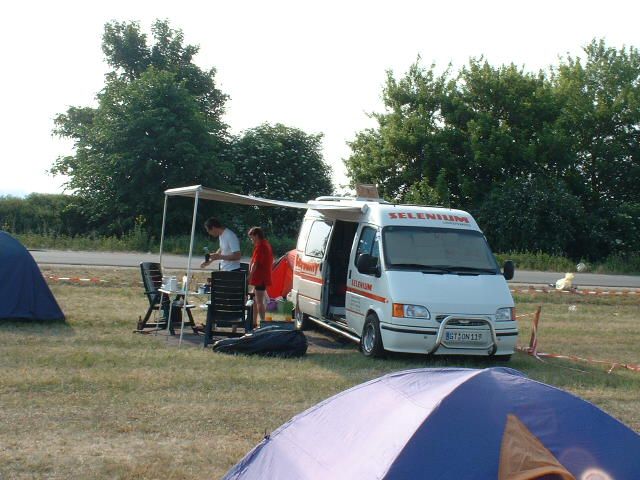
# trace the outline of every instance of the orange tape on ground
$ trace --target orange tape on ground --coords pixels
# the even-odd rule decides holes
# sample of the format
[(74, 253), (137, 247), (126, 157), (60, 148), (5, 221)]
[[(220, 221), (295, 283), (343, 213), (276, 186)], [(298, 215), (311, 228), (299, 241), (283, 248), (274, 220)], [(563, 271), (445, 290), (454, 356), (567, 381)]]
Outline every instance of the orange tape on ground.
[(640, 365), (630, 364), (619, 362), (607, 361), (581, 357), (574, 355), (566, 355), (551, 353), (544, 353), (538, 352), (538, 332), (541, 310), (541, 306), (538, 307), (532, 320), (532, 326), (530, 342), (528, 347), (516, 346), (517, 350), (528, 354), (539, 359), (542, 357), (547, 358), (554, 358), (565, 359), (575, 361), (580, 361), (589, 363), (609, 365), (611, 366), (607, 373), (611, 373), (616, 368), (624, 368), (633, 371), (640, 372)]
[(599, 360), (581, 357), (574, 355), (566, 355), (551, 353), (534, 352), (531, 348), (527, 347), (517, 346), (516, 349), (518, 350), (536, 357), (565, 359), (575, 361), (579, 361), (597, 364), (609, 365), (612, 367), (608, 370), (608, 374), (616, 368), (622, 368), (633, 371), (640, 372), (640, 365), (609, 361)]
[(98, 283), (106, 283), (107, 281), (95, 277), (89, 278), (70, 277), (66, 277), (48, 276), (47, 279), (51, 281), (58, 282), (66, 282), (79, 283), (83, 282)]

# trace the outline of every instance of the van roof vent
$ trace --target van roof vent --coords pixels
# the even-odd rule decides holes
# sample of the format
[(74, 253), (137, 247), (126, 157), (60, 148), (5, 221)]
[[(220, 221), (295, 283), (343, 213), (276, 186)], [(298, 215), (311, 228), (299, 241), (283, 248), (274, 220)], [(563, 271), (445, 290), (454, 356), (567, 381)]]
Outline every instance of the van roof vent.
[(356, 198), (359, 200), (367, 200), (380, 201), (380, 198), (377, 189), (376, 185), (370, 184), (356, 184)]

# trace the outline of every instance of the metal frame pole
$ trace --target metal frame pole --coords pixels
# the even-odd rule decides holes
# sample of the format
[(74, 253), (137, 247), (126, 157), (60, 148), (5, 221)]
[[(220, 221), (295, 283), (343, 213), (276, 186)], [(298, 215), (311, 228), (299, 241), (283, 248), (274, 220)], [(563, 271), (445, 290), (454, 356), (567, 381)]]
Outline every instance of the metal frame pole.
[[(164, 273), (162, 261), (163, 257), (163, 247), (165, 230), (166, 220), (167, 207), (168, 203), (168, 195), (165, 193), (161, 234), (159, 252), (159, 257), (160, 271)], [(168, 318), (166, 319), (167, 323), (167, 337), (170, 333), (171, 324), (172, 306), (172, 301), (170, 295), (167, 296), (169, 303)], [(163, 296), (166, 294), (162, 294), (160, 300), (160, 307), (159, 314), (162, 307)], [(156, 330), (159, 328), (156, 324)], [(165, 288), (169, 288), (166, 284)]]
[(192, 225), (190, 242), (188, 262), (187, 269), (187, 278), (185, 283), (183, 287), (185, 291), (183, 299), (183, 309), (181, 323), (181, 330), (180, 334), (179, 345), (181, 345), (183, 336), (184, 322), (184, 318), (187, 311), (187, 307), (189, 287), (190, 278), (191, 270), (191, 263), (193, 251), (194, 238), (195, 234), (195, 229), (197, 214), (199, 198), (199, 189), (195, 193), (194, 206), (193, 210)]
[(159, 260), (160, 266), (162, 271), (163, 264), (162, 266), (163, 248), (166, 218), (168, 199), (168, 195), (165, 194), (164, 206), (163, 211), (163, 215), (161, 235), (160, 241)]

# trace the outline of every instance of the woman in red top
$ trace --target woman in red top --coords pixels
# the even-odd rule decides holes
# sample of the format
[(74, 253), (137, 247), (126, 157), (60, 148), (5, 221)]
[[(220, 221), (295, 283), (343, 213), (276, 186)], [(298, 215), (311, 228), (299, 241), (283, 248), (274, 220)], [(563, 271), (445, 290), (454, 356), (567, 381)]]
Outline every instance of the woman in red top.
[(253, 323), (255, 327), (259, 326), (258, 319), (258, 314), (261, 322), (265, 321), (265, 312), (266, 308), (265, 301), (265, 291), (267, 286), (271, 285), (271, 275), (273, 260), (273, 255), (271, 246), (265, 237), (264, 231), (259, 227), (253, 227), (249, 230), (248, 234), (254, 245), (249, 271), (249, 284), (254, 286), (255, 296), (253, 312)]

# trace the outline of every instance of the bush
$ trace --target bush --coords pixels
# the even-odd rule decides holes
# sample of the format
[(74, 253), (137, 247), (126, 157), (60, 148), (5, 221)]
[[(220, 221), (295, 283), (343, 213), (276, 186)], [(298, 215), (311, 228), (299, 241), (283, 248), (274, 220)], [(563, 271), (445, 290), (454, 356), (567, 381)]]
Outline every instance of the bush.
[(630, 254), (616, 254), (608, 256), (604, 261), (596, 266), (595, 273), (609, 273), (632, 274), (640, 274), (640, 253), (632, 253)]
[(567, 272), (574, 272), (576, 269), (576, 264), (564, 257), (551, 255), (540, 251), (536, 252), (512, 252), (500, 254), (496, 254), (497, 262), (501, 265), (507, 260), (512, 260), (517, 269), (528, 270)]
[(501, 253), (495, 255), (499, 265), (503, 265), (504, 261), (509, 260), (514, 261), (517, 269), (527, 270), (561, 272), (577, 272), (577, 263), (584, 263), (587, 269), (580, 273), (622, 274), (636, 274), (640, 273), (640, 253), (626, 254), (617, 254), (611, 255), (602, 261), (590, 262), (583, 260), (575, 262), (565, 257), (550, 255), (540, 251), (538, 252), (515, 252)]
[(68, 195), (33, 193), (24, 198), (19, 198), (8, 196), (0, 196), (0, 228), (5, 231), (16, 233), (36, 233), (48, 236), (65, 235), (73, 235), (79, 232), (86, 232), (86, 220), (79, 214), (74, 198)]

